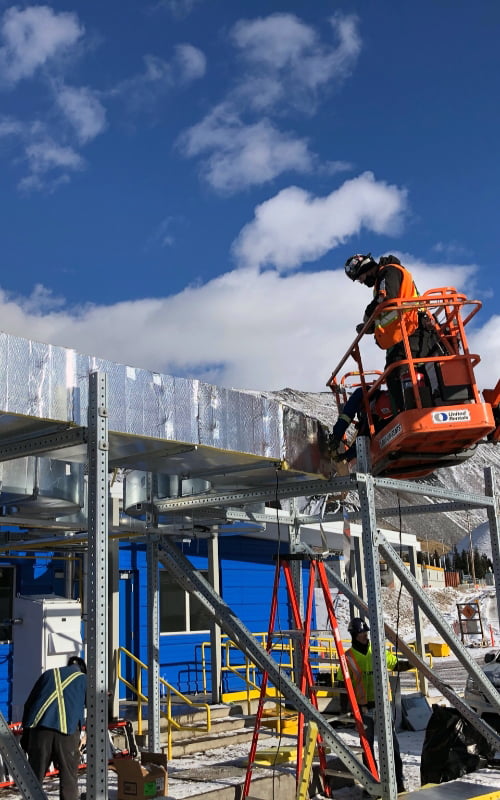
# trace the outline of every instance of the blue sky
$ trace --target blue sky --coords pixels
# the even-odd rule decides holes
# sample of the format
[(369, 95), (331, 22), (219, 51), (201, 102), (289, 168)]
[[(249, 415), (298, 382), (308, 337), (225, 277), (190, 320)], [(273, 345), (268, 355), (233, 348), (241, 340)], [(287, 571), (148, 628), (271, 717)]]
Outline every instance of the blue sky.
[[(493, 385), (500, 374), (500, 338), (498, 248), (500, 6), (497, 0), (451, 0), (326, 2), (195, 0), (60, 0), (49, 5), (0, 2), (0, 126), (2, 259), (0, 306), (2, 330), (138, 366), (240, 388), (320, 390), (351, 339), (370, 296), (366, 289), (345, 279), (343, 261), (354, 252), (396, 253), (414, 273), (420, 290), (453, 284), (484, 303), (471, 335), (471, 348), (483, 356), (478, 375), (481, 386)], [(384, 355), (368, 345), (369, 367), (381, 367)]]

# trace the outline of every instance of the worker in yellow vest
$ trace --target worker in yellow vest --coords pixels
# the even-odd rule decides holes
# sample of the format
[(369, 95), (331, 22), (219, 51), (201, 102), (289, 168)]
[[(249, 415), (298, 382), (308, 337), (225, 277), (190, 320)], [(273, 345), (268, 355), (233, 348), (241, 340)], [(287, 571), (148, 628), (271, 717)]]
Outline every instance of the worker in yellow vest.
[[(363, 619), (356, 617), (350, 621), (348, 628), (352, 640), (352, 644), (345, 654), (354, 691), (365, 727), (367, 740), (373, 752), (375, 733), (374, 711), (375, 705), (372, 652), (371, 645), (369, 641), (369, 627)], [(406, 791), (404, 783), (403, 769), (399, 745), (393, 722), (392, 729), (395, 767), (398, 793)], [(386, 655), (387, 670), (401, 672), (412, 668), (408, 661), (400, 659), (393, 653), (387, 650)]]

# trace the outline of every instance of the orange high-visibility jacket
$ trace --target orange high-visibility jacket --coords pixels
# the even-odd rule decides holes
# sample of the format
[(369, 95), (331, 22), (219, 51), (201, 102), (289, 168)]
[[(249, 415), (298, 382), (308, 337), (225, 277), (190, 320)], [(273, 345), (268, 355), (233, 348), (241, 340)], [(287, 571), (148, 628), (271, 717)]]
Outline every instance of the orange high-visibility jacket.
[[(378, 345), (383, 349), (388, 349), (403, 340), (402, 324), (404, 326), (409, 337), (418, 327), (418, 308), (406, 310), (401, 316), (395, 309), (388, 309), (375, 319), (375, 327), (374, 334)], [(410, 272), (400, 265), (396, 264), (384, 265), (384, 270), (388, 265), (397, 269), (402, 273), (402, 278), (398, 298), (408, 299), (419, 296), (418, 292)], [(385, 289), (375, 285), (374, 294), (379, 302), (384, 302)]]

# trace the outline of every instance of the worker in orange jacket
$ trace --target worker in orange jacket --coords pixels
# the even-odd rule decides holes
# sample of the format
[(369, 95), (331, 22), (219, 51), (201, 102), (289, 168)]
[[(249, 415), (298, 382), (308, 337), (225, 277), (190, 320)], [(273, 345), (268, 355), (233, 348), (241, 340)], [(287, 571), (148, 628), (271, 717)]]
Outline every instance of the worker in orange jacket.
[[(350, 279), (373, 288), (373, 301), (365, 308), (364, 322), (357, 326), (358, 334), (379, 305), (391, 299), (407, 299), (418, 298), (419, 294), (411, 274), (400, 262), (398, 258), (392, 255), (380, 258), (379, 263), (369, 255), (356, 254), (348, 259), (345, 264), (345, 272)], [(367, 332), (374, 334), (377, 344), (386, 351), (386, 359), (385, 368), (398, 361), (406, 359), (403, 337), (403, 325), (408, 336), (412, 357), (427, 357), (440, 352), (439, 342), (436, 334), (425, 322), (417, 307), (408, 309), (401, 317), (394, 309), (384, 309)], [(387, 384), (394, 406), (395, 413), (404, 410), (404, 401), (400, 375), (408, 368), (403, 366), (392, 371), (387, 379)]]

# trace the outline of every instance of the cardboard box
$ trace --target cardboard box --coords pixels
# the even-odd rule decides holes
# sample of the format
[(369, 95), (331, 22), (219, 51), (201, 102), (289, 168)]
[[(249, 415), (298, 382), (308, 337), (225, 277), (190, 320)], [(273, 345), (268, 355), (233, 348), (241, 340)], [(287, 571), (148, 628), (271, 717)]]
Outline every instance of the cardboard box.
[(117, 800), (149, 800), (156, 797), (163, 797), (167, 795), (168, 784), (166, 767), (152, 761), (166, 760), (163, 755), (142, 753), (141, 758), (142, 763), (134, 759), (113, 759), (112, 766), (117, 773), (118, 781)]

